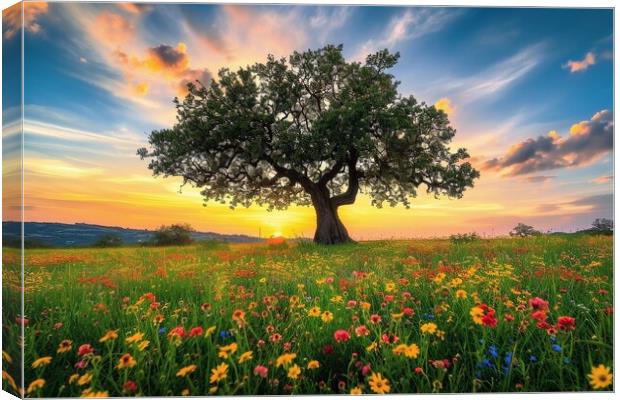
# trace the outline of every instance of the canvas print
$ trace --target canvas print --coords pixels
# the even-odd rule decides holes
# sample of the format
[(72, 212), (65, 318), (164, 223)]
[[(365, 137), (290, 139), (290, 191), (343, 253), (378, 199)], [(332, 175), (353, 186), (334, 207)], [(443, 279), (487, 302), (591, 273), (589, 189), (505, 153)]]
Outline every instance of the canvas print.
[(22, 2), (2, 10), (3, 68), (2, 389), (18, 397), (81, 397), (387, 394), (509, 392), (609, 392), (614, 390), (613, 291), (613, 78), (613, 10), (609, 8), (526, 8), (90, 2)]

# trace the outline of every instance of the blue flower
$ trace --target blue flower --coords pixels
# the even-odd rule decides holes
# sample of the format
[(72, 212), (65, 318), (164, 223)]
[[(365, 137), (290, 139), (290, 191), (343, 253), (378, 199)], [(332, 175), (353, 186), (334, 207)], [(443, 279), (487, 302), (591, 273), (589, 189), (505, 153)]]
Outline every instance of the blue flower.
[(507, 352), (504, 358), (504, 363), (509, 366), (512, 364), (512, 354), (511, 352)]
[(166, 333), (166, 328), (164, 327), (160, 327), (159, 330), (159, 334), (162, 335)]
[(529, 357), (529, 361), (533, 363), (536, 363), (538, 360), (536, 356), (534, 355), (530, 355)]
[(484, 367), (488, 368), (493, 369), (494, 367), (493, 363), (488, 359), (486, 358), (484, 358), (481, 363), (482, 367)]
[(561, 350), (562, 350), (560, 345), (556, 344), (555, 344), (553, 345), (552, 346), (552, 350), (556, 352), (561, 352)]
[(495, 346), (491, 345), (488, 349), (489, 356), (490, 354), (493, 358), (497, 358), (498, 356), (497, 350)]
[(509, 367), (505, 366), (503, 366), (502, 369), (502, 371), (504, 375), (508, 375), (509, 371)]
[(431, 313), (427, 313), (423, 314), (424, 319), (433, 320), (435, 319), (435, 316)]
[(228, 338), (232, 336), (232, 333), (230, 331), (226, 330), (223, 330), (219, 332), (219, 336), (223, 339), (224, 339)]

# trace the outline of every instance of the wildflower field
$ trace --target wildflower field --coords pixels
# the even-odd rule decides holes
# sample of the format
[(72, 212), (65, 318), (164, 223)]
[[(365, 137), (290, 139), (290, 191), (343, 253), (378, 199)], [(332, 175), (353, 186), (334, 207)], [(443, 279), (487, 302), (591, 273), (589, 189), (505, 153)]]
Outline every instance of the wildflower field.
[[(25, 324), (25, 394), (30, 397), (85, 396), (365, 393), (565, 391), (612, 390), (613, 339), (612, 237), (546, 235), (534, 238), (481, 240), (457, 245), (446, 240), (378, 241), (331, 247), (301, 243), (230, 245), (209, 243), (185, 247), (27, 250), (26, 255), (25, 315), (21, 316), (18, 304), (8, 304), (4, 311), (3, 387), (15, 393), (18, 389), (19, 323)], [(4, 296), (11, 296), (11, 282), (17, 282), (10, 268), (3, 268)], [(18, 263), (18, 253), (4, 248), (4, 266)]]

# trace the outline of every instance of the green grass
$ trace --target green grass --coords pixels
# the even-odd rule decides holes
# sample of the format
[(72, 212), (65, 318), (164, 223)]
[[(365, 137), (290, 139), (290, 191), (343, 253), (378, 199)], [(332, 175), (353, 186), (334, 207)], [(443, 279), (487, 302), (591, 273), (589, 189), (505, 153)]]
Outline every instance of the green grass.
[[(147, 248), (27, 250), (26, 259), (25, 387), (40, 377), (46, 381), (40, 389), (31, 388), (30, 396), (78, 396), (86, 392), (113, 395), (348, 393), (357, 386), (365, 393), (372, 393), (371, 376), (362, 372), (380, 373), (389, 383), (391, 393), (518, 391), (573, 391), (592, 390), (587, 376), (594, 365), (612, 366), (612, 249), (611, 237), (543, 236), (530, 239), (497, 239), (458, 244), (445, 240), (383, 241), (323, 248), (309, 243), (285, 246), (247, 245)], [(536, 296), (548, 301), (547, 322), (554, 326), (559, 316), (575, 317), (576, 330), (555, 332), (537, 327), (528, 301)], [(5, 352), (18, 363), (18, 304), (4, 304)], [(479, 302), (494, 308), (497, 327), (477, 324), (469, 313)], [(4, 249), (4, 282), (11, 282), (16, 260), (14, 250)], [(204, 329), (201, 335), (176, 339), (168, 337), (171, 330), (180, 325), (187, 333), (196, 326)], [(398, 344), (416, 344), (420, 351), (415, 359), (393, 353)], [(210, 383), (211, 370), (221, 364), (228, 366), (225, 379)], [(139, 332), (149, 344), (144, 351), (124, 339)], [(329, 323), (307, 314), (315, 306), (334, 315)], [(128, 353), (137, 361), (132, 368), (116, 369), (121, 355)], [(238, 349), (227, 358), (218, 357), (219, 347), (235, 343)], [(276, 359), (285, 352), (297, 355), (291, 363), (277, 368)], [(109, 330), (117, 330), (118, 338), (101, 344), (98, 340)], [(350, 341), (336, 342), (334, 331), (348, 330)], [(78, 347), (90, 343), (95, 353), (78, 357)], [(185, 377), (176, 376), (180, 368), (194, 364), (197, 368)], [(52, 363), (33, 369), (32, 362), (49, 355)], [(60, 341), (72, 340), (71, 351), (57, 353)], [(419, 326), (430, 322), (436, 325), (435, 333), (422, 333)], [(295, 364), (302, 370), (296, 380), (288, 376), (288, 369)], [(92, 377), (82, 385), (69, 380), (74, 374)], [(253, 372), (258, 364), (269, 368), (266, 379)], [(246, 314), (240, 326), (232, 317), (236, 309)], [(355, 330), (361, 325), (368, 327), (368, 336), (357, 336)], [(239, 356), (251, 350), (252, 360), (239, 364)], [(127, 380), (135, 382), (137, 391), (123, 391)], [(16, 295), (7, 284), (2, 291), (6, 299)], [(399, 337), (397, 343), (384, 343), (383, 335)], [(319, 369), (307, 369), (309, 360), (319, 360)], [(4, 369), (10, 373), (16, 367), (3, 359)], [(381, 317), (381, 323), (371, 323), (373, 313)], [(457, 297), (457, 289), (467, 292), (465, 298)], [(157, 304), (144, 297), (151, 292)], [(153, 321), (158, 314), (164, 319), (160, 324)], [(406, 307), (414, 314), (400, 315)], [(5, 378), (3, 388), (13, 391)], [(209, 327), (215, 327), (213, 334), (205, 335)], [(367, 350), (373, 342), (377, 349)]]

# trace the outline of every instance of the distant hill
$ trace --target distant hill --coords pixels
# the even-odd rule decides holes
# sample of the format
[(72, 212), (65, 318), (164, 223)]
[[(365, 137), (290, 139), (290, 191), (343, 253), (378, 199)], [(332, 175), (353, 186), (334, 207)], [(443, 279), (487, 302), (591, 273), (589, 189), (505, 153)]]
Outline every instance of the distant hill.
[[(151, 237), (154, 231), (78, 223), (73, 224), (55, 223), (27, 222), (24, 224), (25, 234), (25, 241), (37, 247), (76, 247), (92, 245), (104, 234), (115, 234), (122, 238), (123, 244), (138, 244), (147, 242)], [(259, 241), (259, 238), (243, 235), (230, 235), (211, 232), (191, 232), (192, 239), (199, 241), (212, 240), (241, 243)], [(3, 243), (5, 246), (20, 242), (20, 222), (2, 222)]]

